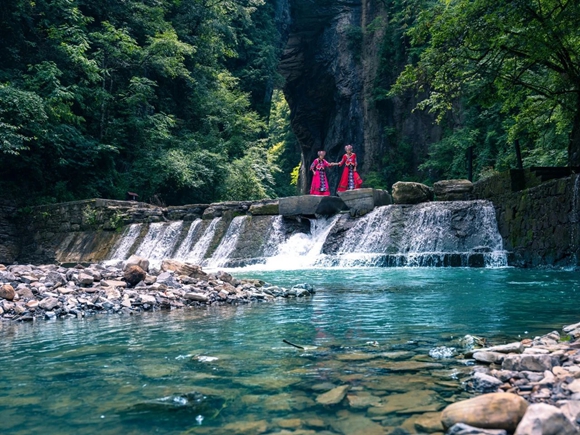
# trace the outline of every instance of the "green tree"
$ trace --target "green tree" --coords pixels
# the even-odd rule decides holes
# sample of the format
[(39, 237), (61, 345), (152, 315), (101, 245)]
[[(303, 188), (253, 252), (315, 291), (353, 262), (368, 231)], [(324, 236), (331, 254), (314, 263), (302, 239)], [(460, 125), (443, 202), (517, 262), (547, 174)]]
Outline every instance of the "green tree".
[(437, 2), (420, 13), (418, 22), (407, 32), (414, 46), (422, 48), (419, 59), (406, 67), (391, 92), (395, 94), (410, 88), (418, 89), (424, 97), (417, 107), (435, 112), (441, 122), (449, 112), (458, 108), (458, 101), (469, 104), (478, 104), (483, 111), (499, 103), (503, 118), (502, 127), (507, 133), (508, 142), (522, 137), (529, 147), (528, 160), (547, 161), (544, 154), (549, 152), (558, 164), (562, 145), (567, 145), (569, 165), (580, 165), (580, 3), (574, 0), (446, 0)]
[(238, 189), (237, 200), (246, 192), (253, 197), (272, 196), (272, 175), (276, 169), (276, 162), (264, 153), (265, 117), (258, 114), (264, 111), (264, 96), (270, 94), (275, 74), (276, 50), (278, 37), (272, 24), (256, 25), (255, 19), (268, 19), (273, 13), (272, 4), (257, 0), (128, 0), (124, 1), (54, 0), (0, 2), (0, 117), (1, 185), (3, 193), (38, 202), (67, 200), (98, 196), (123, 198), (127, 190), (137, 191), (144, 200), (151, 198), (164, 203), (209, 202), (232, 196), (221, 187), (229, 185), (232, 193), (240, 174), (227, 168), (230, 162), (246, 162), (262, 155), (268, 158), (267, 173), (258, 168), (253, 173), (254, 189)]

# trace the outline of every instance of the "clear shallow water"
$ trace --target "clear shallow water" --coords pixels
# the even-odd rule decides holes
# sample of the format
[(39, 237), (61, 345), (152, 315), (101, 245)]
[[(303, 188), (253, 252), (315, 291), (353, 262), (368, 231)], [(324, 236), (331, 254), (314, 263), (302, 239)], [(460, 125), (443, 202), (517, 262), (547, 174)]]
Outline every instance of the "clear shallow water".
[[(461, 348), (457, 339), (469, 333), (485, 338), (492, 344), (543, 334), (580, 320), (578, 304), (580, 281), (577, 272), (504, 269), (312, 269), (299, 271), (267, 272), (234, 272), (235, 276), (261, 278), (276, 285), (289, 286), (301, 282), (313, 283), (318, 291), (313, 298), (252, 305), (152, 313), (138, 316), (110, 316), (29, 324), (0, 324), (0, 433), (23, 434), (93, 434), (193, 433), (210, 434), (276, 432), (284, 428), (313, 430), (317, 433), (353, 433), (353, 427), (374, 433), (408, 423), (414, 415), (443, 408), (447, 403), (466, 396), (461, 384), (471, 369), (465, 362), (452, 359), (437, 360), (428, 356), (430, 349), (441, 346)], [(350, 385), (351, 400), (333, 408), (315, 404), (316, 396), (337, 385)], [(317, 348), (303, 351), (281, 343), (283, 339)], [(409, 363), (441, 364), (410, 369), (403, 366)], [(409, 400), (407, 394), (413, 395), (413, 406), (401, 409), (399, 405)]]

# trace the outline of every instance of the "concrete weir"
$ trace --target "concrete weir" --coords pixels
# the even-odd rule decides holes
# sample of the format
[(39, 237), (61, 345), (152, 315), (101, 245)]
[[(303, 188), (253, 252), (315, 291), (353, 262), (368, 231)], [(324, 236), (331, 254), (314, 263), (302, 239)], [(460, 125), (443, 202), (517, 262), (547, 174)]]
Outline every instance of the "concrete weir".
[(208, 268), (277, 264), (286, 267), (404, 266), (479, 267), (505, 265), (506, 256), (497, 229), (493, 205), (488, 201), (451, 201), (416, 204), (393, 204), (390, 195), (384, 190), (366, 188), (340, 193), (340, 196), (314, 196), (308, 195), (260, 201), (246, 201), (162, 208), (136, 202), (92, 200), (40, 207), (32, 211), (22, 234), (19, 262), (42, 263), (89, 263), (105, 261), (119, 262), (136, 253), (158, 263), (167, 258), (192, 262)]
[[(147, 252), (154, 258), (167, 257), (204, 264), (211, 260), (225, 267), (264, 263), (286, 254), (308, 255), (309, 264), (333, 266), (342, 265), (394, 266), (476, 266), (502, 263), (507, 251), (510, 264), (522, 267), (554, 266), (559, 267), (580, 266), (580, 205), (580, 176), (575, 174), (562, 178), (534, 183), (514, 191), (511, 177), (506, 173), (475, 183), (472, 192), (459, 192), (464, 200), (441, 200), (457, 196), (455, 191), (436, 192), (435, 201), (413, 204), (403, 204), (398, 196), (392, 205), (391, 198), (384, 190), (362, 189), (340, 193), (340, 197), (301, 196), (269, 200), (159, 207), (137, 202), (95, 199), (20, 209), (5, 203), (0, 209), (0, 263), (83, 263), (125, 259), (137, 252)], [(245, 216), (239, 227), (228, 230), (236, 216)], [(224, 237), (235, 237), (235, 243), (220, 248)], [(213, 255), (227, 252), (227, 259)], [(451, 187), (462, 184), (454, 180)]]

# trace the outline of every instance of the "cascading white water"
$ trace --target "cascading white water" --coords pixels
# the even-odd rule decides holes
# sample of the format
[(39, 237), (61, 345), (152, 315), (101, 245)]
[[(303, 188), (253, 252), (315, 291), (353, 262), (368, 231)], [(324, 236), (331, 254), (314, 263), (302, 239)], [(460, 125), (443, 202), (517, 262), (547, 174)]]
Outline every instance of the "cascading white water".
[(391, 222), (394, 208), (391, 206), (377, 207), (370, 213), (359, 219), (355, 225), (348, 233), (339, 251), (339, 254), (362, 253), (373, 253), (380, 252), (380, 247), (388, 245), (390, 237), (389, 229), (391, 226)]
[(132, 224), (125, 229), (119, 240), (112, 250), (113, 253), (109, 256), (109, 261), (121, 260), (125, 260), (129, 253), (131, 248), (134, 244), (139, 236), (142, 228), (142, 224)]
[(298, 233), (291, 236), (279, 246), (275, 255), (266, 259), (266, 264), (258, 266), (260, 269), (283, 270), (288, 270), (312, 267), (319, 263), (321, 259), (321, 251), (328, 235), (340, 217), (338, 215), (328, 219), (322, 218), (310, 220), (310, 234)]
[[(251, 228), (245, 231), (245, 225), (254, 225), (249, 215), (234, 218), (211, 258), (206, 259), (207, 251), (215, 236), (217, 226), (222, 218), (214, 218), (208, 225), (200, 219), (192, 222), (182, 243), (176, 250), (176, 245), (184, 230), (182, 221), (169, 223), (152, 223), (136, 253), (156, 262), (165, 258), (173, 258), (211, 268), (239, 266), (252, 264), (256, 267), (277, 270), (317, 267), (351, 267), (355, 266), (374, 267), (397, 266), (481, 266), (501, 267), (507, 265), (507, 258), (497, 226), (494, 207), (489, 201), (456, 201), (427, 203), (410, 206), (393, 205), (381, 207), (354, 221), (343, 215), (339, 229), (329, 235), (342, 215), (327, 219), (322, 218), (310, 220), (310, 234), (296, 233), (287, 238), (282, 216), (272, 216), (263, 245), (256, 238), (263, 237)], [(110, 258), (119, 260), (125, 259), (141, 232), (141, 224), (134, 224), (127, 229)], [(235, 254), (240, 236), (244, 237), (242, 251)], [(324, 255), (321, 250), (327, 241)], [(254, 243), (247, 244), (249, 236)], [(577, 206), (575, 201), (573, 214)]]
[(174, 258), (178, 260), (183, 261), (187, 259), (188, 255), (191, 251), (195, 241), (195, 236), (200, 225), (202, 221), (201, 219), (197, 219), (192, 222), (189, 228), (186, 236), (178, 248), (174, 256)]
[(267, 241), (266, 242), (263, 249), (263, 257), (270, 257), (275, 256), (278, 252), (280, 247), (285, 240), (285, 235), (283, 229), (283, 217), (280, 215), (272, 217), (272, 219)]
[(144, 239), (136, 251), (136, 255), (144, 257), (156, 263), (165, 258), (169, 258), (171, 255), (177, 243), (183, 225), (183, 221), (175, 221), (177, 222), (165, 223), (154, 223), (150, 224), (149, 230)]
[(200, 238), (195, 244), (189, 253), (185, 256), (185, 261), (190, 262), (196, 264), (200, 264), (204, 257), (215, 234), (217, 224), (219, 223), (222, 218), (220, 217), (215, 217), (210, 223)]
[(507, 256), (502, 247), (502, 240), (497, 230), (494, 207), (484, 200), (476, 202), (456, 202), (451, 205), (440, 203), (429, 203), (421, 204), (405, 210), (397, 206), (389, 206), (379, 207), (359, 220), (355, 226), (347, 232), (342, 245), (338, 252), (338, 258), (329, 262), (333, 265), (344, 266), (376, 266), (380, 265), (399, 266), (443, 266), (447, 265), (470, 266), (470, 257), (475, 254), (482, 258), (486, 266), (499, 267), (507, 265)]
[(237, 216), (231, 222), (225, 235), (211, 257), (203, 262), (203, 266), (211, 268), (222, 267), (228, 259), (229, 255), (233, 252), (235, 248), (244, 225), (248, 218), (248, 216)]

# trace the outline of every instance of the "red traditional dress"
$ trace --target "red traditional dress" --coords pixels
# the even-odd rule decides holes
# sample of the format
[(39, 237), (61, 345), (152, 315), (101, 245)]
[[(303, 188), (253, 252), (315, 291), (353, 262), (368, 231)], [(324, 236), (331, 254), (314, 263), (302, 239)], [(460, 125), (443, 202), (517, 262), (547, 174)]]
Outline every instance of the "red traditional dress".
[(330, 167), (330, 164), (324, 159), (316, 158), (309, 169), (315, 171), (314, 174), (311, 185), (310, 194), (313, 195), (318, 195), (329, 196), (330, 192), (329, 188), (328, 181), (326, 174), (326, 168)]
[(358, 174), (356, 170), (357, 164), (356, 157), (356, 153), (347, 154), (344, 154), (342, 160), (337, 164), (341, 166), (345, 165), (337, 190), (339, 192), (356, 189), (361, 187), (363, 181)]

